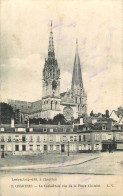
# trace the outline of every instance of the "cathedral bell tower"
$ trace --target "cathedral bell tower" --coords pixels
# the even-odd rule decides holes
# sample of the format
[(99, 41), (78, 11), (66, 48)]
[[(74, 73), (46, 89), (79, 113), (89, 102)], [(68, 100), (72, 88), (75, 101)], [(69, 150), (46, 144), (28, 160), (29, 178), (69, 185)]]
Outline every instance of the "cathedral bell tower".
[(75, 54), (74, 65), (72, 79), (71, 90), (74, 101), (76, 104), (76, 110), (78, 114), (78, 116), (82, 116), (82, 114), (86, 114), (87, 110), (87, 106), (86, 102), (87, 100), (87, 96), (84, 90), (82, 78), (82, 74), (81, 69), (80, 60), (78, 50), (78, 40), (76, 40), (76, 52)]
[(51, 28), (49, 40), (48, 57), (45, 61), (43, 72), (43, 98), (50, 97), (60, 97), (60, 69), (58, 67), (58, 63), (56, 59), (55, 58), (54, 45), (53, 40), (52, 23), (51, 21)]
[[(52, 20), (51, 23), (51, 29), (49, 39), (48, 53), (48, 57), (45, 61), (43, 72), (43, 87), (42, 104), (42, 110), (48, 111), (59, 111), (60, 109), (60, 69), (59, 69), (57, 60), (55, 59), (54, 44), (53, 39), (52, 24)], [(52, 118), (53, 114), (48, 117), (48, 118)], [(50, 112), (52, 113), (54, 112)]]

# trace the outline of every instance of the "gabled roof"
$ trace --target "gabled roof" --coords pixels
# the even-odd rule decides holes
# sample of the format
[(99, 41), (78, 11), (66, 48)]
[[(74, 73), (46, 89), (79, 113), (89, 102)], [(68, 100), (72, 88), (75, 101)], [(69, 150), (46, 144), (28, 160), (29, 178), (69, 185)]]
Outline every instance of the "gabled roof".
[(110, 115), (110, 119), (111, 118), (118, 122), (119, 123), (123, 123), (123, 117), (118, 117), (118, 115), (117, 111), (113, 110), (112, 111)]

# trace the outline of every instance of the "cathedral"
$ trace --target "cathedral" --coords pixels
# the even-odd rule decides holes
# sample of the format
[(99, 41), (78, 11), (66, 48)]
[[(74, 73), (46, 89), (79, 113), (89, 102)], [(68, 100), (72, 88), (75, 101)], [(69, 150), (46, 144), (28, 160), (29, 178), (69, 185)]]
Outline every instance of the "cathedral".
[(32, 118), (40, 118), (51, 119), (58, 114), (63, 114), (66, 119), (66, 120), (70, 121), (72, 119), (76, 119), (82, 115), (87, 113), (87, 96), (83, 85), (81, 69), (80, 60), (78, 50), (78, 41), (76, 41), (76, 49), (74, 63), (73, 72), (72, 76), (71, 89), (70, 89), (65, 92), (61, 93), (60, 90), (60, 67), (58, 66), (58, 62), (55, 56), (54, 45), (53, 36), (52, 25), (52, 21), (51, 23), (51, 27), (49, 39), (48, 54), (47, 58), (45, 60), (43, 71), (43, 79), (42, 86), (43, 84), (42, 96), (42, 100), (41, 100), (34, 102), (30, 102), (15, 100), (8, 100), (8, 103), (15, 109), (19, 109), (20, 112), (23, 117), (29, 116), (27, 117)]

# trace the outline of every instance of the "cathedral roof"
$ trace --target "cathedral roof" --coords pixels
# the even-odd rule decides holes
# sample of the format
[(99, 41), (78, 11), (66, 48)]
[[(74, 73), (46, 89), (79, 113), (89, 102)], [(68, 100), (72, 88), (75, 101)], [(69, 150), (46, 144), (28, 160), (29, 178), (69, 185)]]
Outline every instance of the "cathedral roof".
[(81, 68), (79, 55), (78, 52), (78, 41), (76, 41), (76, 50), (74, 64), (73, 72), (72, 79), (72, 84), (71, 88), (72, 90), (77, 89), (81, 89), (83, 87), (82, 78)]

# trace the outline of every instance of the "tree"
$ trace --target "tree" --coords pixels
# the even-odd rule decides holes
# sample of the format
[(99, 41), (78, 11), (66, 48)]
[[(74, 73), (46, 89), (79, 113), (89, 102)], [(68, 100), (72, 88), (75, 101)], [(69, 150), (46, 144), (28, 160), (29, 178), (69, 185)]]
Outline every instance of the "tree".
[(63, 114), (60, 114), (56, 115), (53, 119), (53, 124), (58, 124), (60, 121), (60, 124), (66, 124), (66, 120)]
[(118, 117), (123, 117), (123, 106), (122, 108), (121, 106), (117, 108), (117, 113)]
[(10, 124), (11, 122), (11, 118), (14, 118), (14, 113), (13, 109), (9, 104), (5, 103), (0, 103), (0, 123), (3, 124)]
[(48, 119), (47, 124), (53, 124), (53, 120), (52, 119)]
[(90, 114), (91, 117), (94, 116), (93, 109)]
[(34, 119), (29, 119), (30, 124), (38, 124), (36, 125), (41, 124), (47, 124), (47, 120), (46, 119), (38, 118), (32, 118)]
[(98, 113), (98, 117), (102, 117), (102, 115), (99, 111)]

